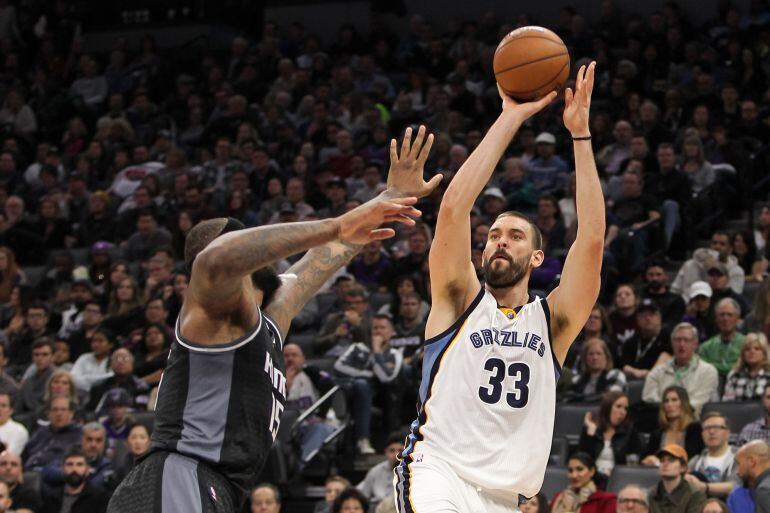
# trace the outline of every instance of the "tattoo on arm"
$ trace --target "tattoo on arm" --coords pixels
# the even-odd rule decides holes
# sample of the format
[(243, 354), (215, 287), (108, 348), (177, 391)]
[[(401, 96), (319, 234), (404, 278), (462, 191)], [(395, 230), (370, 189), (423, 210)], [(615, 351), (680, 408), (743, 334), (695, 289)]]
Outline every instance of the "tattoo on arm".
[(277, 324), (283, 335), (287, 333), (293, 318), (328, 279), (338, 270), (349, 263), (354, 256), (361, 250), (362, 246), (338, 241), (333, 241), (312, 249), (298, 262), (287, 271), (288, 279), (278, 290), (274, 299), (265, 311)]

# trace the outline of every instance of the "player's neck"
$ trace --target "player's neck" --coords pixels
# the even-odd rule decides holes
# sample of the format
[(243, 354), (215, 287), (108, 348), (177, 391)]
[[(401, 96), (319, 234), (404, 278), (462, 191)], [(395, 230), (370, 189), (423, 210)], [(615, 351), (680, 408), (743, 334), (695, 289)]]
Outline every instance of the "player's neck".
[(528, 283), (528, 279), (523, 279), (516, 284), (510, 287), (492, 287), (487, 284), (486, 287), (495, 298), (498, 304), (503, 307), (514, 308), (525, 304), (529, 301)]

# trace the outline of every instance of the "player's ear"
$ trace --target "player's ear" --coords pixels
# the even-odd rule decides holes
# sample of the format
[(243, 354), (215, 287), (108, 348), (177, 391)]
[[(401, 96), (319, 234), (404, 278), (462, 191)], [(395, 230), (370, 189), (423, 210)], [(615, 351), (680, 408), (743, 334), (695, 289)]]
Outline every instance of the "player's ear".
[(544, 260), (544, 252), (541, 250), (535, 250), (532, 254), (530, 261), (533, 267), (533, 268), (537, 268), (541, 266)]

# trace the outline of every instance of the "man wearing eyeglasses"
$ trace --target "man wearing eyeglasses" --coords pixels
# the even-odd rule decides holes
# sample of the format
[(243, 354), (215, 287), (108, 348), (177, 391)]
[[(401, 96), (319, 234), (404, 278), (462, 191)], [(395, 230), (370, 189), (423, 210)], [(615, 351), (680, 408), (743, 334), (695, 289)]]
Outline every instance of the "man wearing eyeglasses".
[(721, 413), (715, 411), (707, 413), (702, 421), (702, 435), (706, 449), (700, 454), (693, 458), (689, 465), (689, 472), (684, 477), (690, 484), (704, 492), (707, 497), (726, 498), (732, 490), (737, 479), (735, 468), (734, 452), (728, 443), (730, 431), (727, 418)]
[(617, 499), (617, 513), (649, 513), (649, 507), (647, 495), (647, 491), (637, 485), (626, 485), (619, 493)]

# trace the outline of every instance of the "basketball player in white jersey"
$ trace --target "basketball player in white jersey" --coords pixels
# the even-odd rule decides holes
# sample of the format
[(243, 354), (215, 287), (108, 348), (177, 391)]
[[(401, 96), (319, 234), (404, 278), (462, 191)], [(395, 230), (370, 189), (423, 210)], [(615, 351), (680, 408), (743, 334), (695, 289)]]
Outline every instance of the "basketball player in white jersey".
[(564, 124), (572, 135), (576, 162), (578, 234), (565, 263), (559, 286), (546, 298), (529, 297), (528, 282), (531, 271), (543, 263), (542, 236), (531, 220), (516, 212), (504, 212), (492, 223), (483, 256), (484, 286), (479, 283), (471, 261), (470, 212), (520, 125), (555, 99), (555, 92), (536, 102), (518, 104), (501, 91), (503, 111), (453, 179), (443, 197), (429, 258), (432, 306), (427, 323), (418, 417), (412, 426), (395, 478), (397, 508), (403, 513), (498, 513), (518, 511), (519, 496), (532, 497), (540, 490), (550, 450), (555, 410), (555, 388), (563, 361), (572, 342), (588, 317), (599, 292), (605, 228), (604, 200), (592, 152), (588, 122), (595, 63), (578, 71), (575, 90), (565, 90)]

